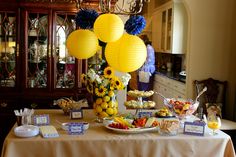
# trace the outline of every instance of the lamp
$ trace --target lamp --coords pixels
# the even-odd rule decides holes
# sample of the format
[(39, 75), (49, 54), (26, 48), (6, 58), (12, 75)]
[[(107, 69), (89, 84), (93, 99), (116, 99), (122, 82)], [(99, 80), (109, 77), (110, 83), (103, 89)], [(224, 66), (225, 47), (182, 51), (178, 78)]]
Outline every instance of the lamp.
[(98, 12), (107, 13), (119, 14), (128, 15), (132, 15), (139, 14), (142, 10), (143, 6), (145, 2), (149, 2), (151, 0), (76, 0), (76, 5), (78, 9), (89, 8), (91, 8), (97, 10)]

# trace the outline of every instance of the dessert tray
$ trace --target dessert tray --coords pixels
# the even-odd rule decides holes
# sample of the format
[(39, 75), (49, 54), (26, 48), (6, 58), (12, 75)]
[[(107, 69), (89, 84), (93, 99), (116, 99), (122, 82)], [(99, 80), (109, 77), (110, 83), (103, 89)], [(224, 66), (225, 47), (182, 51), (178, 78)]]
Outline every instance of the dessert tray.
[(130, 90), (129, 92), (128, 90), (128, 95), (132, 97), (143, 97), (144, 98), (152, 96), (154, 93), (154, 91), (144, 91), (134, 90)]
[(130, 90), (132, 91), (128, 91), (128, 95), (136, 99), (137, 100), (133, 100), (127, 101), (123, 104), (128, 108), (131, 109), (150, 109), (154, 108), (156, 104), (155, 103), (154, 101), (143, 101), (143, 98), (147, 98), (153, 95), (154, 93), (154, 91), (144, 91), (134, 90)]

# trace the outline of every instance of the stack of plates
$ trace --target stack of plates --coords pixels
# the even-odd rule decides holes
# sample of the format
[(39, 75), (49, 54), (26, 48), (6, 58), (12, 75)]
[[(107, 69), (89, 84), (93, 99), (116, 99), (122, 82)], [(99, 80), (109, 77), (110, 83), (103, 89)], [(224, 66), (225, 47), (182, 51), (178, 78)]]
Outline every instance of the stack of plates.
[(16, 127), (14, 130), (15, 135), (19, 137), (31, 137), (35, 136), (39, 134), (39, 127), (31, 125), (21, 125), (23, 126)]

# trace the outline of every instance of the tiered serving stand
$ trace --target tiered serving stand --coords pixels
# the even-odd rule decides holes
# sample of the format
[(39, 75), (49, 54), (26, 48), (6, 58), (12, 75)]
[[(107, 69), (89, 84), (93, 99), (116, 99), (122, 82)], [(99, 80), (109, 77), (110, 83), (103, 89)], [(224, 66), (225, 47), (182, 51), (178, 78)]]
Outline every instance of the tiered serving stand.
[(134, 90), (130, 90), (132, 91), (128, 91), (128, 95), (131, 97), (135, 98), (135, 100), (130, 100), (125, 102), (124, 105), (125, 105), (127, 109), (136, 109), (136, 114), (134, 115), (137, 115), (141, 110), (146, 109), (154, 109), (156, 104), (155, 103), (154, 101), (147, 100), (143, 100), (143, 98), (147, 98), (152, 96), (154, 93), (154, 91), (144, 91)]

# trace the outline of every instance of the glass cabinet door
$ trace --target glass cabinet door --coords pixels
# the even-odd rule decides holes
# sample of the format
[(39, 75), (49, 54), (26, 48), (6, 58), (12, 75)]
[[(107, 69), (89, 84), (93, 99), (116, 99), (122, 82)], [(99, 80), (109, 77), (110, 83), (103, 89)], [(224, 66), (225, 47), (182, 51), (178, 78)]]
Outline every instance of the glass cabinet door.
[(53, 44), (53, 48), (54, 50), (53, 55), (55, 66), (54, 70), (55, 76), (54, 80), (55, 84), (55, 88), (59, 89), (62, 88), (73, 88), (75, 85), (76, 64), (76, 62), (75, 58), (69, 55), (66, 46), (66, 40), (69, 34), (76, 29), (75, 21), (74, 20), (75, 16), (73, 13), (72, 15), (64, 13), (57, 13), (55, 16), (54, 40)]
[(48, 85), (47, 81), (48, 73), (47, 69), (48, 53), (48, 23), (49, 19), (47, 14), (37, 13), (29, 13), (27, 19), (28, 17), (28, 38), (27, 43), (28, 41), (27, 58), (27, 88), (46, 88)]
[(170, 8), (169, 10), (168, 8), (167, 21), (167, 39), (166, 46), (166, 50), (170, 51), (171, 49), (172, 41), (171, 43), (172, 35), (172, 8)]
[(0, 87), (15, 87), (16, 83), (16, 31), (17, 28), (16, 23), (16, 13), (14, 12), (0, 12)]
[(162, 27), (161, 32), (161, 50), (165, 50), (165, 46), (166, 42), (165, 44), (166, 38), (166, 26), (167, 18), (166, 20), (167, 12), (166, 10), (162, 12), (162, 24), (161, 29)]

